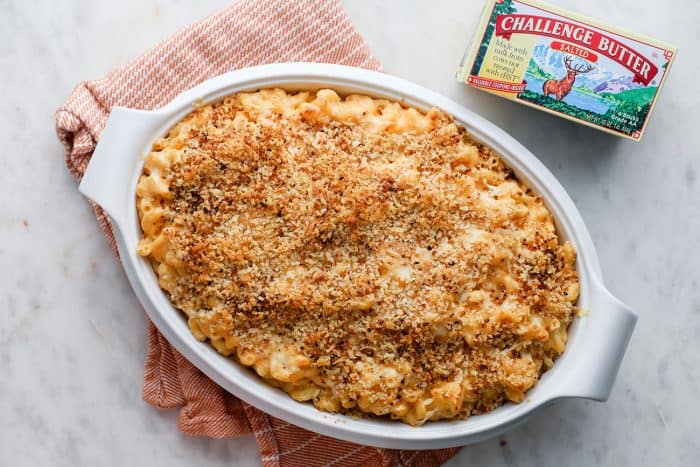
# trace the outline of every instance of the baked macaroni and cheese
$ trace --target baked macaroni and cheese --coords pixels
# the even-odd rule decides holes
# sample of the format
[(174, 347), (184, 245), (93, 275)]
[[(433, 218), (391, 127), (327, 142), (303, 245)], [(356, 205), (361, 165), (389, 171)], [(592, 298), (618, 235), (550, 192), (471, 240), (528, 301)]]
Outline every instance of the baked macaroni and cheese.
[(551, 214), (540, 197), (530, 191), (492, 150), (471, 140), (466, 130), (438, 109), (422, 112), (395, 102), (358, 95), (341, 97), (332, 90), (290, 93), (276, 88), (232, 95), (215, 104), (199, 106), (152, 146), (137, 187), (137, 206), (143, 233), (137, 252), (149, 259), (173, 305), (185, 313), (194, 336), (255, 370), (267, 382), (281, 388), (297, 401), (310, 401), (323, 411), (390, 416), (415, 426), (430, 420), (458, 418), (490, 411), (506, 401), (520, 402), (542, 374), (564, 350), (579, 291), (574, 248), (558, 239)]

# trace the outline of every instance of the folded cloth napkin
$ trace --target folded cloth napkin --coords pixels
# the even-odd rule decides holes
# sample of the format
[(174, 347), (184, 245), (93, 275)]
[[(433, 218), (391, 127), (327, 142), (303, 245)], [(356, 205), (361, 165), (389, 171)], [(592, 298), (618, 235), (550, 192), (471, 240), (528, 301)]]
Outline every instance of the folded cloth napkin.
[[(58, 137), (65, 145), (67, 166), (79, 182), (86, 168), (112, 107), (116, 105), (144, 109), (152, 109), (164, 105), (179, 93), (213, 76), (239, 68), (267, 63), (302, 61), (329, 62), (377, 70), (382, 69), (343, 10), (338, 0), (240, 0), (229, 7), (189, 26), (135, 60), (97, 80), (81, 82), (56, 113), (56, 129)], [(266, 466), (324, 466), (328, 465), (375, 466), (438, 466), (453, 456), (459, 450), (406, 451), (372, 448), (338, 440), (310, 432), (265, 414), (228, 393), (209, 379), (173, 348), (149, 320), (148, 327), (148, 350), (145, 366), (143, 397), (146, 402), (161, 409), (180, 407), (179, 429), (188, 435), (227, 438), (253, 433), (259, 446), (262, 464)], [(97, 219), (114, 252), (118, 255), (109, 219), (99, 207), (93, 204)]]

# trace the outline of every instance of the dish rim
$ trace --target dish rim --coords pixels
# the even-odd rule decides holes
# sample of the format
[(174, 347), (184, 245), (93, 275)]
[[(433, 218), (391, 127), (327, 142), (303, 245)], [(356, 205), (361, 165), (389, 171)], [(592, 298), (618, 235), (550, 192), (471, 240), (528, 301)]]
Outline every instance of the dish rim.
[[(427, 449), (463, 445), (494, 436), (523, 422), (539, 408), (564, 397), (580, 397), (598, 400), (606, 400), (637, 318), (632, 311), (612, 296), (602, 284), (602, 273), (592, 240), (575, 205), (558, 181), (533, 154), (497, 126), (448, 98), (408, 81), (378, 72), (337, 65), (310, 63), (285, 63), (245, 68), (212, 78), (180, 94), (162, 108), (150, 112), (117, 107), (113, 109), (80, 185), (80, 191), (103, 208), (110, 216), (122, 262), (133, 289), (150, 318), (170, 343), (197, 367), (229, 392), (272, 415), (304, 428), (356, 443), (395, 449)], [(472, 137), (496, 150), (524, 183), (542, 196), (553, 216), (560, 236), (571, 241), (576, 249), (581, 288), (580, 306), (591, 310), (588, 316), (574, 320), (566, 350), (528, 393), (525, 401), (519, 404), (507, 404), (491, 412), (466, 419), (429, 422), (419, 427), (412, 427), (399, 421), (376, 419), (356, 419), (345, 415), (322, 412), (308, 403), (296, 402), (284, 392), (268, 385), (254, 372), (219, 354), (208, 344), (197, 341), (190, 332), (182, 313), (174, 308), (159, 285), (148, 261), (135, 253), (140, 234), (135, 199), (135, 188), (143, 163), (141, 155), (149, 152), (151, 144), (197, 105), (210, 103), (236, 92), (278, 86), (298, 90), (328, 87), (344, 94), (353, 92), (400, 101), (423, 110), (434, 105), (449, 114), (466, 127)]]

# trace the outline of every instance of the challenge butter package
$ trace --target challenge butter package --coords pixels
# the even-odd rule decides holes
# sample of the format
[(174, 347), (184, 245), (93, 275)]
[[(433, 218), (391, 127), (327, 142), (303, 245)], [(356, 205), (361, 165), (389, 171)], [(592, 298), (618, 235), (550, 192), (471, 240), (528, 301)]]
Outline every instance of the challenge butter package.
[(489, 0), (486, 5), (476, 34), (460, 65), (457, 77), (460, 81), (480, 89), (601, 130), (635, 140), (641, 138), (677, 50), (671, 45), (621, 30), (564, 10), (532, 0)]

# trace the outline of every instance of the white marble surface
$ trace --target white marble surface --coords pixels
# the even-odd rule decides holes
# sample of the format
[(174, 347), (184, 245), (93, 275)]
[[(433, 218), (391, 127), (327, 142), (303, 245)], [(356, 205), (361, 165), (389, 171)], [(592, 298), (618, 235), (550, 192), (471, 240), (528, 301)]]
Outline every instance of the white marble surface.
[[(82, 0), (70, 2), (8, 0), (0, 4), (0, 77), (4, 102), (0, 116), (0, 181), (0, 447), (0, 465), (257, 465), (257, 450), (252, 438), (222, 441), (187, 438), (176, 431), (176, 412), (159, 412), (141, 401), (140, 388), (145, 351), (144, 318), (119, 266), (114, 260), (86, 204), (63, 165), (63, 151), (53, 132), (53, 113), (79, 79), (97, 77), (163, 39), (183, 25), (228, 3), (224, 0), (189, 2), (174, 0)], [(700, 378), (700, 157), (696, 142), (699, 124), (697, 91), (700, 7), (695, 1), (599, 0), (560, 0), (559, 4), (677, 44), (682, 48), (643, 143), (632, 143), (566, 122), (456, 84), (451, 77), (481, 8), (477, 1), (400, 1), (346, 0), (347, 10), (388, 71), (453, 97), (505, 128), (541, 158), (573, 196), (594, 237), (609, 288), (640, 313), (640, 320), (611, 397), (606, 404), (572, 400), (556, 404), (519, 429), (499, 438), (466, 448), (450, 465), (528, 466), (601, 465), (627, 466), (697, 465), (700, 449), (698, 438)]]

